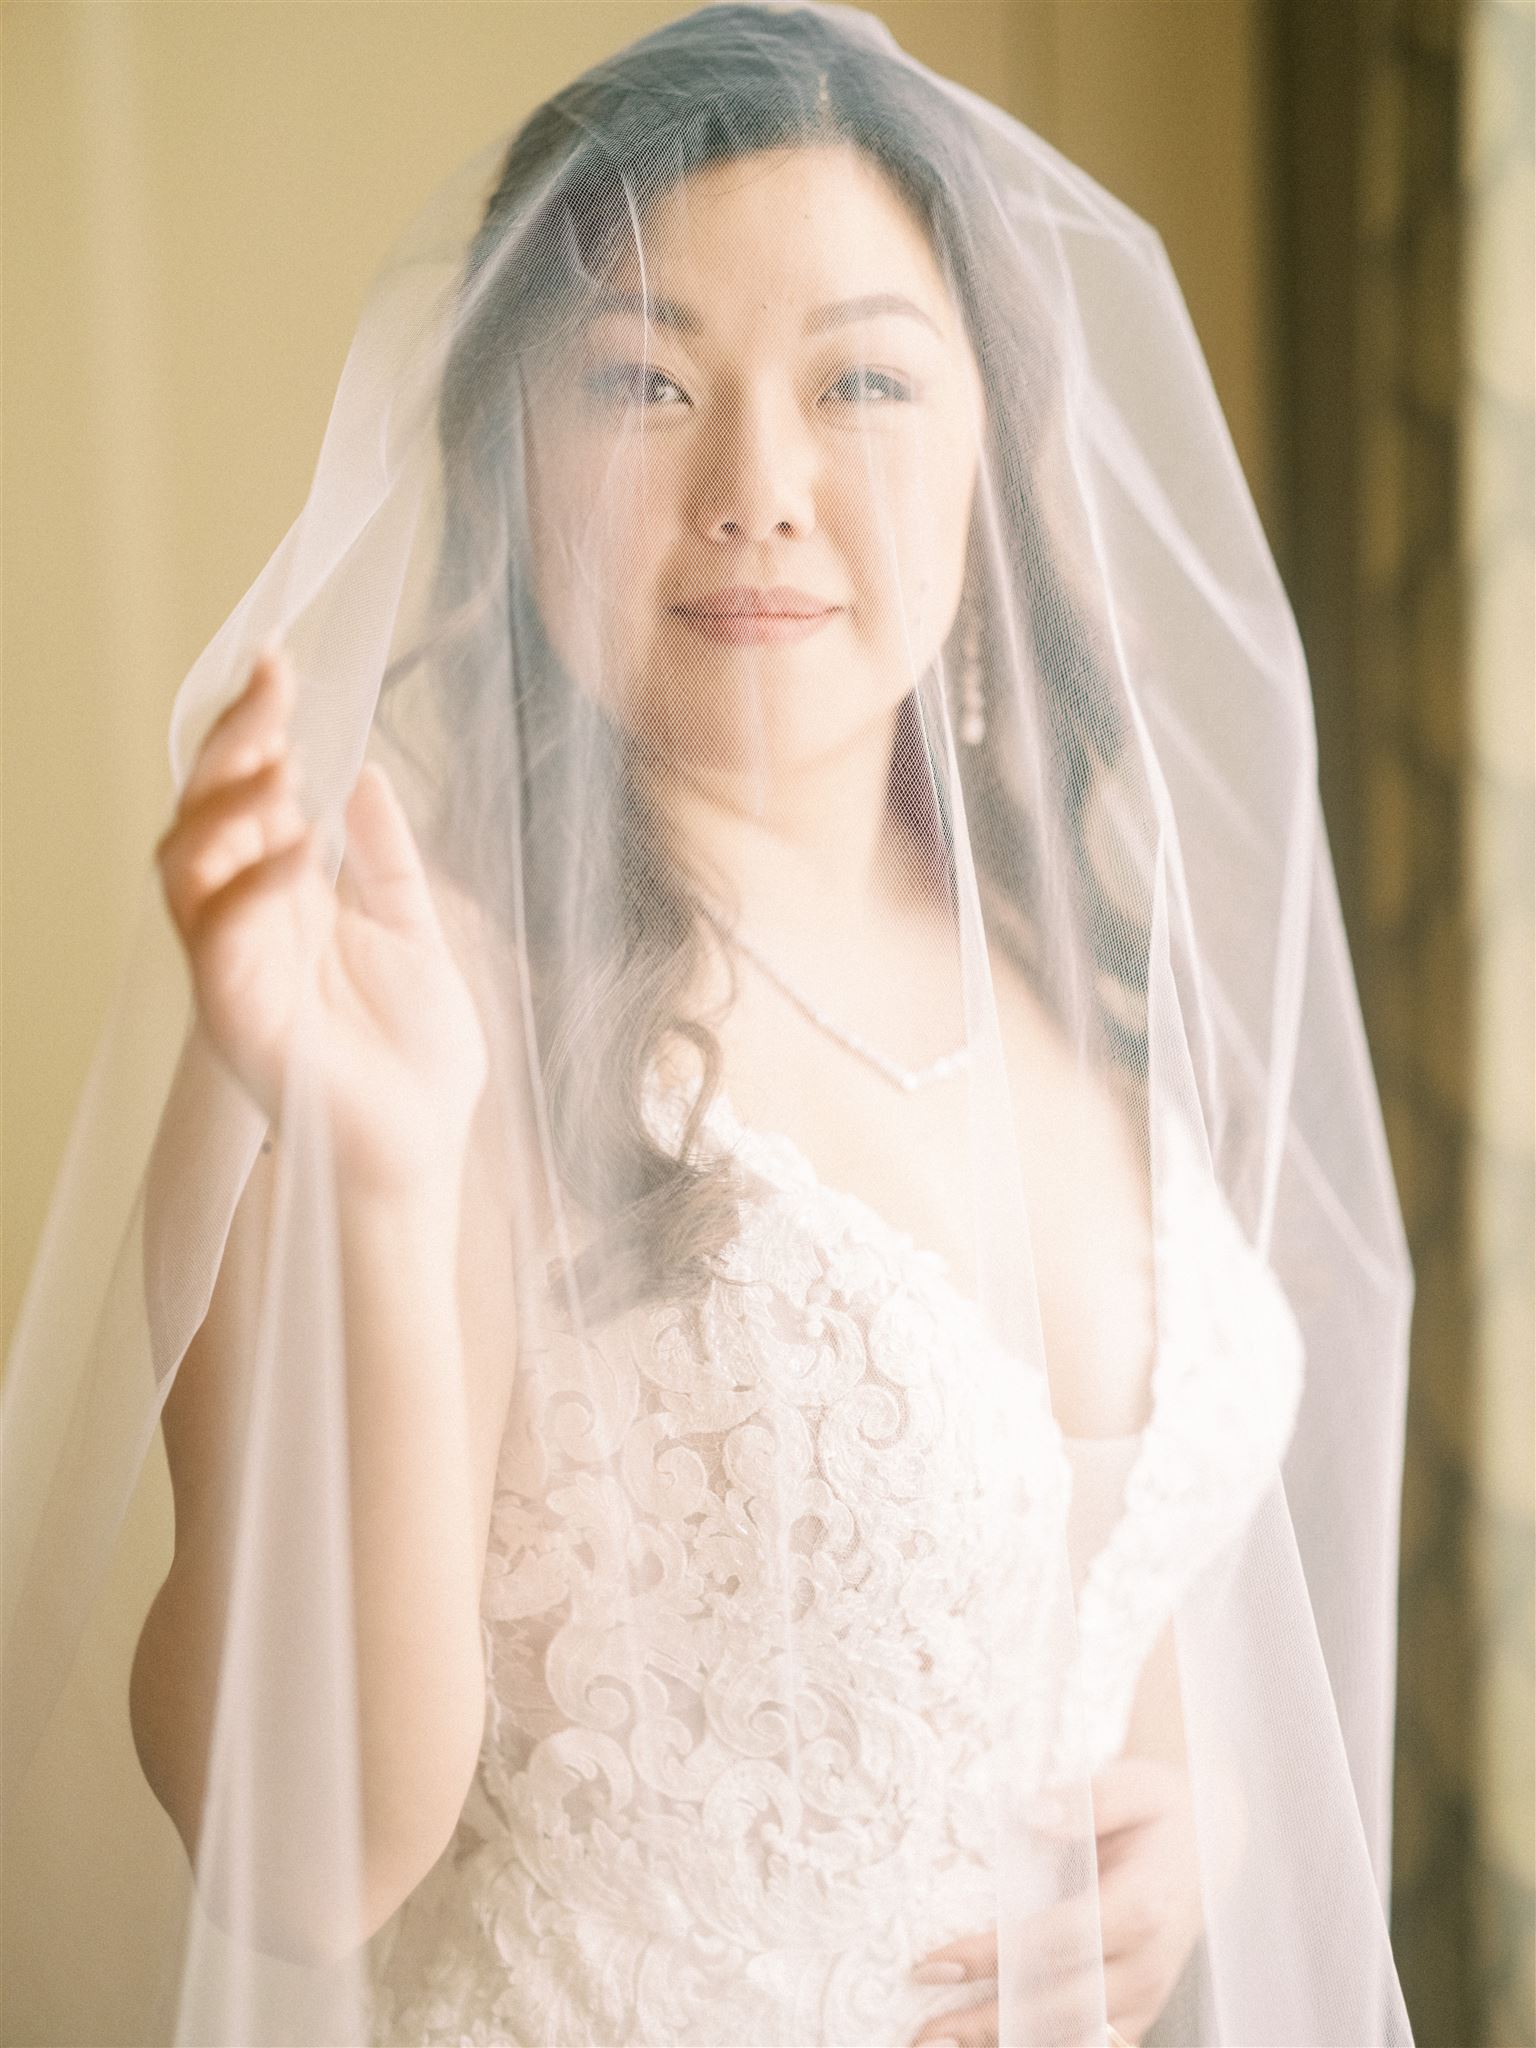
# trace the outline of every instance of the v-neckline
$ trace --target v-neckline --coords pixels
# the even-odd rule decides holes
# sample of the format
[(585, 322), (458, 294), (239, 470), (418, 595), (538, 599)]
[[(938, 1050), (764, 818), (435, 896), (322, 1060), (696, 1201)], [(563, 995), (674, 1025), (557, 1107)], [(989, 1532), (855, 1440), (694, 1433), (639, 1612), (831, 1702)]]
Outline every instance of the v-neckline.
[[(1186, 1287), (1177, 1263), (1192, 1253), (1185, 1236), (1196, 1231), (1204, 1213), (1184, 1215), (1185, 1180), (1198, 1189), (1206, 1186), (1192, 1135), (1170, 1111), (1161, 1124), (1165, 1161), (1160, 1194), (1154, 1165), (1151, 1207), (1154, 1290), (1154, 1342), (1148, 1419), (1137, 1433), (1110, 1437), (1072, 1437), (1061, 1428), (1045, 1388), (1043, 1411), (1049, 1430), (1045, 1454), (1054, 1457), (1063, 1485), (1064, 1513), (1079, 1490), (1075, 1462), (1122, 1465), (1117, 1502), (1086, 1564), (1075, 1601), (1077, 1660), (1109, 1659), (1101, 1674), (1115, 1735), (1104, 1759), (1123, 1747), (1141, 1664), (1126, 1678), (1105, 1645), (1105, 1631), (1115, 1628), (1124, 1598), (1115, 1579), (1147, 1553), (1147, 1519), (1166, 1511), (1196, 1525), (1208, 1506), (1206, 1490), (1169, 1484), (1195, 1410), (1177, 1387), (1205, 1369), (1202, 1343), (1180, 1322)], [(784, 1172), (837, 1207), (866, 1244), (890, 1255), (894, 1266), (921, 1267), (926, 1282), (954, 1304), (993, 1355), (1045, 1376), (996, 1338), (977, 1302), (958, 1285), (946, 1255), (917, 1241), (860, 1194), (828, 1182), (797, 1139), (743, 1120), (722, 1084), (706, 1106), (701, 1125), (733, 1152), (743, 1149), (773, 1188), (782, 1192)], [(1267, 1275), (1296, 1346), (1296, 1385), (1280, 1445), (1293, 1429), (1305, 1342), (1280, 1285), (1217, 1190), (1233, 1242), (1212, 1248), (1216, 1256), (1243, 1255)], [(663, 1099), (684, 1100), (683, 1084), (661, 1089)], [(1166, 1540), (1152, 1545), (1153, 1556), (1166, 1552)], [(1197, 1525), (1189, 1541), (1201, 1540)]]
[[(923, 1244), (862, 1194), (828, 1180), (801, 1143), (789, 1133), (757, 1124), (742, 1117), (723, 1081), (707, 1103), (701, 1123), (731, 1149), (780, 1155), (807, 1186), (857, 1220), (864, 1239), (891, 1253), (898, 1262), (923, 1267), (928, 1282), (950, 1299), (991, 1349), (1028, 1369), (1045, 1373), (1043, 1364), (1036, 1368), (996, 1337), (978, 1300), (960, 1284), (951, 1259), (936, 1247)], [(1154, 1329), (1147, 1418), (1138, 1430), (1109, 1436), (1073, 1437), (1064, 1430), (1046, 1399), (1054, 1436), (1065, 1454), (1087, 1445), (1086, 1457), (1113, 1447), (1131, 1455), (1124, 1482), (1126, 1503), (1165, 1427), (1171, 1406), (1168, 1385), (1174, 1353), (1163, 1340), (1161, 1266), (1168, 1239), (1154, 1187), (1151, 1200)], [(653, 1075), (647, 1087), (666, 1102), (691, 1102), (693, 1092), (686, 1082), (663, 1083)]]

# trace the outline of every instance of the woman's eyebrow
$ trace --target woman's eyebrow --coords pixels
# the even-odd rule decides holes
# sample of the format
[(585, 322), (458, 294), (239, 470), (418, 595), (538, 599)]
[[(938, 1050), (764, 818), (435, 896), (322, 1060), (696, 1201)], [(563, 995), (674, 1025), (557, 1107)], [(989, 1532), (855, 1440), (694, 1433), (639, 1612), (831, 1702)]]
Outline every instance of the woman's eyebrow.
[(917, 318), (942, 337), (941, 331), (932, 317), (910, 298), (897, 293), (881, 292), (836, 302), (812, 310), (806, 321), (806, 332), (819, 332), (827, 327), (886, 313), (902, 314)]
[[(829, 327), (885, 313), (901, 314), (917, 318), (942, 337), (942, 333), (933, 318), (911, 299), (892, 291), (869, 294), (813, 308), (806, 317), (805, 332), (818, 333)], [(653, 323), (687, 334), (698, 334), (703, 324), (695, 311), (677, 301), (661, 297), (648, 298), (639, 291), (608, 288), (600, 294), (592, 310), (592, 318), (607, 312), (647, 315)]]

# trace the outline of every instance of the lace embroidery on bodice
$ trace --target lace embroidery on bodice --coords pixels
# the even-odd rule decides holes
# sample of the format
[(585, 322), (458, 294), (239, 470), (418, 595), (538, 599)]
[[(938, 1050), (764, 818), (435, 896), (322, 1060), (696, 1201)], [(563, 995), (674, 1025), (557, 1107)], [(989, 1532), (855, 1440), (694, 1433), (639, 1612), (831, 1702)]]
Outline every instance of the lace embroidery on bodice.
[[(489, 1706), (479, 1765), (454, 1840), (372, 1947), (385, 2039), (461, 2043), (898, 2044), (954, 1996), (906, 1981), (914, 1957), (993, 1918), (998, 1758), (1042, 1781), (1099, 1767), (1122, 1745), (1141, 1667), (1190, 1581), (1242, 1526), (1276, 1476), (1301, 1392), (1302, 1338), (1282, 1292), (1203, 1173), (1186, 1132), (1170, 1120), (1154, 1237), (1159, 1321), (1149, 1424), (1127, 1447), (1123, 1504), (1080, 1578), (1076, 1657), (1065, 1689), (1040, 1683), (1074, 1471), (1041, 1371), (1000, 1348), (946, 1264), (853, 1194), (826, 1185), (792, 1139), (745, 1125), (717, 1094), (699, 1142), (728, 1148), (745, 1172), (739, 1224), (701, 1303), (647, 1303), (578, 1338), (560, 1329), (518, 1373), (501, 1456), (482, 1600)], [(653, 1082), (645, 1111), (660, 1139), (676, 1147), (688, 1102)]]

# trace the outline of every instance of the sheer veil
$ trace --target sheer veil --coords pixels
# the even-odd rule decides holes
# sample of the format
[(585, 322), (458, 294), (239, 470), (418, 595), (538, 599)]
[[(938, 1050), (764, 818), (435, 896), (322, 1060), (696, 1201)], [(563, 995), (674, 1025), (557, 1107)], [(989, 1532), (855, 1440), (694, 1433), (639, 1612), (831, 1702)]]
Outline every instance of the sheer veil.
[[(46, 1946), (61, 2041), (298, 2042), (904, 2042), (979, 1987), (911, 1988), (906, 1968), (936, 1946), (996, 1929), (995, 2035), (1008, 2044), (1104, 2043), (1127, 1994), (1107, 1947), (1106, 1768), (1137, 1754), (1178, 1771), (1199, 1925), (1150, 2039), (1218, 2044), (1407, 2044), (1387, 1928), (1397, 1517), (1411, 1277), (1319, 805), (1310, 688), (1297, 633), (1164, 247), (1150, 228), (1017, 120), (916, 62), (856, 7), (711, 1), (578, 77), (425, 202), (368, 294), (302, 513), (178, 690), (168, 743), (182, 817), (239, 784), (259, 824), (222, 873), (148, 861), (136, 945), (74, 1125), (3, 1383), (7, 1950)], [(162, 1416), (176, 1494), (176, 1554), (146, 1586), (124, 1569), (158, 1485)], [(262, 870), (244, 913), (190, 974), (193, 900)], [(98, 1882), (102, 1857), (132, 1876), (132, 1956)], [(807, 592), (800, 618), (753, 616), (734, 591)], [(801, 329), (799, 297), (865, 303)], [(279, 716), (297, 779), (272, 779)]]

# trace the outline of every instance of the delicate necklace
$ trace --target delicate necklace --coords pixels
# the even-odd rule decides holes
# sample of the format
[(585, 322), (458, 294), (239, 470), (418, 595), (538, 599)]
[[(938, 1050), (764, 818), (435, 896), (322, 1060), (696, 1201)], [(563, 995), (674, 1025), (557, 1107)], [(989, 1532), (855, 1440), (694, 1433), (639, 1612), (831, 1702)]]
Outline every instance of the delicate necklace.
[(856, 1034), (839, 1025), (776, 968), (733, 926), (728, 926), (706, 907), (706, 913), (725, 938), (744, 952), (807, 1017), (833, 1039), (880, 1072), (887, 1079), (908, 1092), (952, 1074), (968, 1061), (972, 1049), (968, 1042), (918, 1069), (907, 1069)]

